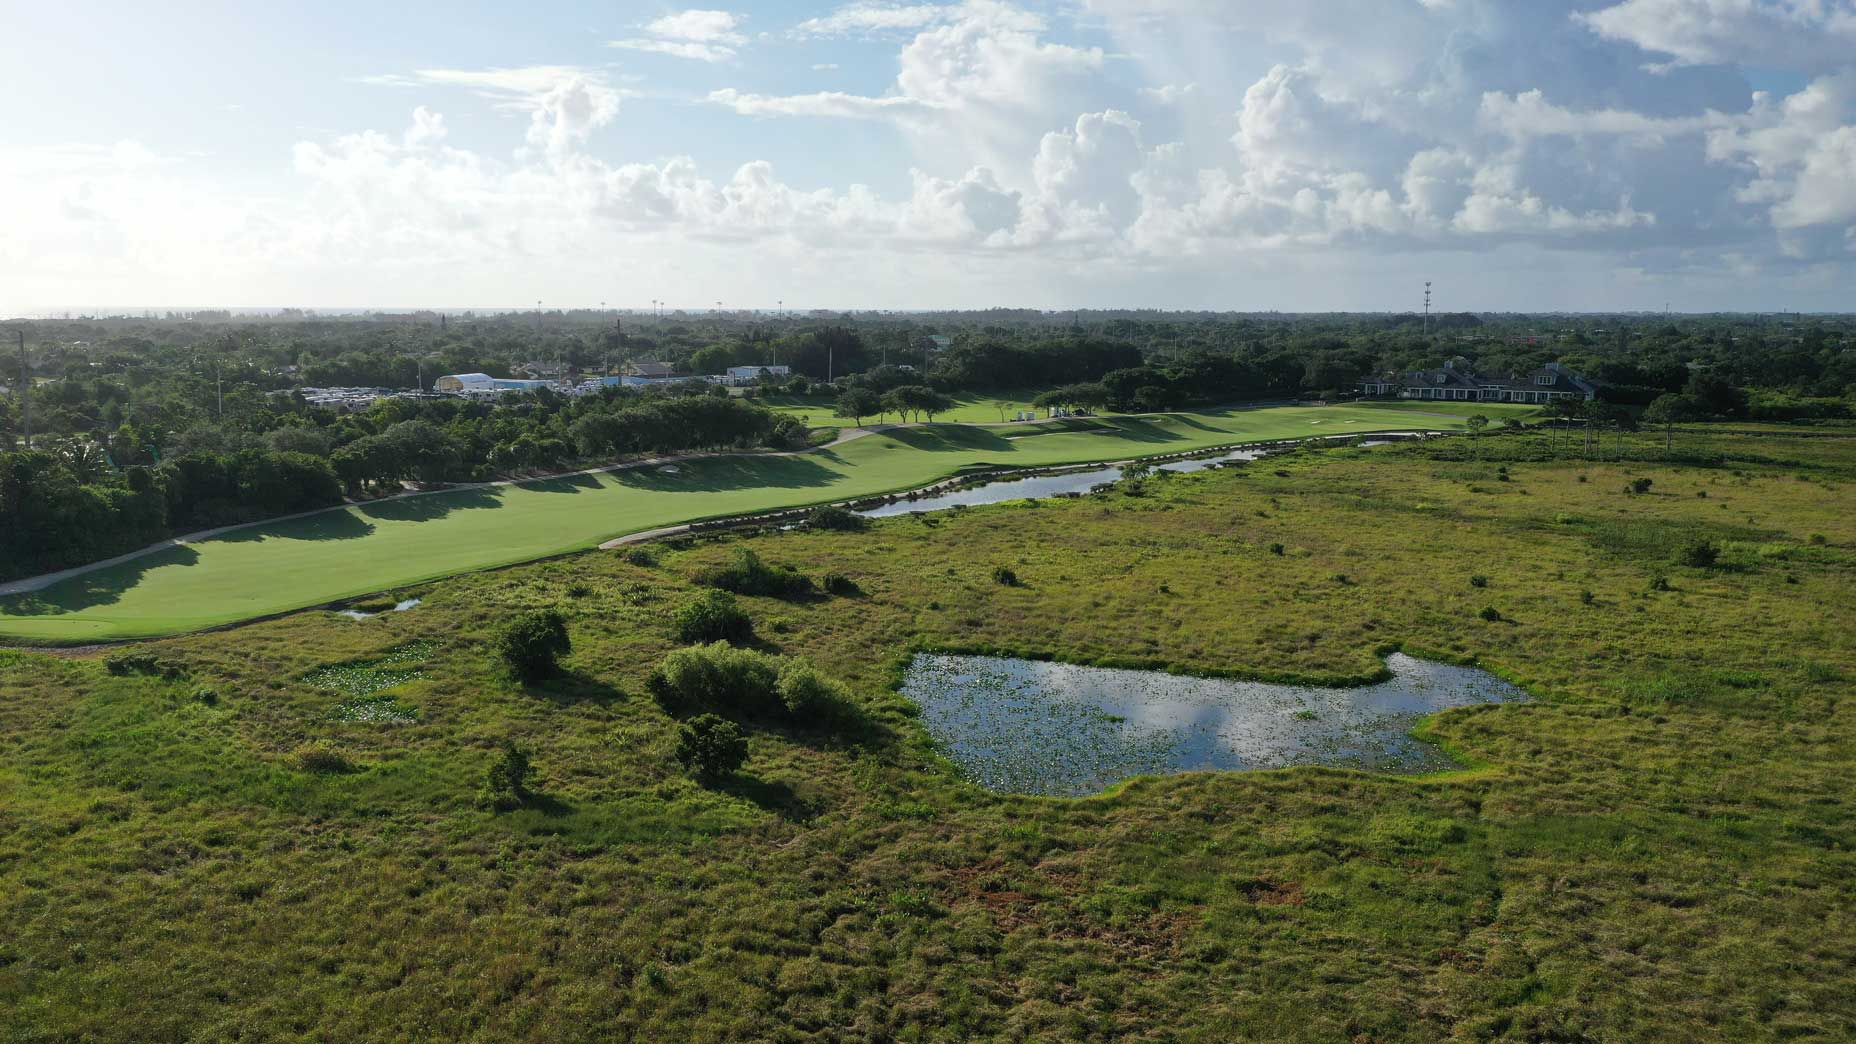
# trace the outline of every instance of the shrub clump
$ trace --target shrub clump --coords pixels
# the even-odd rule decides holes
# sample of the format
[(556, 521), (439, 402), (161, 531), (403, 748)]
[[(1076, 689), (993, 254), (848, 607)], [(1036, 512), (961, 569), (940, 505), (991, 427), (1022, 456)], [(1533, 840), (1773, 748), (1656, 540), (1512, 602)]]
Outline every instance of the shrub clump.
[(479, 794), (479, 804), (500, 811), (508, 811), (521, 807), (532, 796), (528, 785), (533, 773), (533, 768), (528, 754), (508, 741), (503, 741), (499, 754), (489, 767)]
[(1470, 577), (1469, 582), (1472, 587), (1480, 589), (1488, 587), (1489, 580), (1486, 575), (1477, 574)]
[(322, 739), (298, 746), (292, 755), (300, 770), (317, 774), (337, 774), (351, 771), (352, 766), (348, 759), (328, 740)]
[(868, 519), (844, 508), (833, 505), (826, 505), (813, 509), (807, 516), (806, 523), (809, 528), (832, 531), (860, 531), (868, 528), (871, 523)]
[(705, 593), (694, 601), (686, 604), (676, 611), (673, 620), (678, 639), (687, 644), (719, 642), (741, 643), (752, 639), (754, 628), (752, 620), (748, 613), (739, 607), (732, 595), (725, 591), (715, 590)]
[(819, 673), (811, 664), (803, 660), (788, 660), (780, 669), (775, 685), (777, 695), (788, 716), (802, 722), (827, 720), (836, 716), (841, 708), (848, 704), (849, 698), (843, 687)]
[(620, 553), (620, 557), (629, 564), (643, 568), (650, 568), (656, 566), (658, 559), (655, 550), (645, 545), (635, 545), (624, 548)]
[(752, 550), (738, 549), (728, 565), (703, 567), (693, 578), (694, 583), (743, 595), (783, 598), (801, 597), (813, 591), (813, 581), (803, 574), (787, 569), (777, 569), (766, 564)]
[(835, 596), (846, 597), (853, 597), (862, 593), (862, 589), (855, 580), (841, 573), (832, 572), (826, 574), (822, 577), (820, 586), (827, 593)]
[(1271, 554), (1278, 556), (1284, 556), (1286, 549), (1282, 543), (1278, 542), (1269, 545), (1269, 550)]
[(706, 713), (698, 716), (683, 725), (680, 731), (676, 757), (685, 770), (704, 782), (714, 782), (735, 772), (746, 759), (747, 743), (738, 725), (715, 714)]
[(1636, 478), (1631, 481), (1626, 488), (1626, 492), (1635, 495), (1639, 495), (1647, 493), (1653, 487), (1653, 480), (1646, 478)]
[(1020, 581), (1015, 571), (1008, 567), (1002, 566), (995, 566), (991, 573), (992, 579), (999, 585), (1011, 587), (1019, 586)]
[(498, 655), (517, 678), (525, 682), (537, 681), (553, 675), (558, 671), (558, 655), (570, 651), (571, 643), (566, 630), (564, 617), (555, 609), (531, 611), (519, 616), (503, 628), (496, 638)]
[(1709, 568), (1715, 565), (1720, 555), (1719, 546), (1704, 540), (1689, 543), (1680, 548), (1677, 553), (1677, 560), (1682, 565), (1695, 568)]
[(1503, 619), (1502, 614), (1494, 606), (1485, 606), (1478, 614), (1482, 620), (1490, 622), (1498, 622)]
[(157, 676), (167, 680), (173, 680), (187, 676), (185, 666), (173, 661), (163, 660), (150, 653), (124, 653), (106, 657), (103, 663), (108, 674), (115, 676), (142, 675)]
[(741, 714), (763, 712), (772, 706), (780, 665), (777, 657), (752, 650), (734, 648), (724, 640), (672, 652), (647, 679), (646, 686), (656, 700), (673, 713), (700, 709)]
[(851, 699), (843, 686), (823, 676), (807, 661), (736, 648), (722, 641), (672, 652), (646, 680), (646, 688), (663, 707), (674, 713), (720, 713), (736, 717), (770, 715), (802, 723), (826, 723), (840, 718)]

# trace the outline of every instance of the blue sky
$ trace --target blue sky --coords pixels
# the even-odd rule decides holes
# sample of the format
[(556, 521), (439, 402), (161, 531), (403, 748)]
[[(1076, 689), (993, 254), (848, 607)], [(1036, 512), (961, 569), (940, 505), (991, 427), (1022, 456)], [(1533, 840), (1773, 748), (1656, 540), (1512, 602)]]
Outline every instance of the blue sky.
[(1426, 277), (1449, 309), (1849, 309), (1856, 266), (1856, 0), (1069, 0), (1051, 3), (963, 0), (944, 4), (490, 4), (8, 4), (4, 18), (16, 46), (0, 69), (0, 194), (15, 212), (0, 240), (0, 315), (63, 308), (193, 305), (342, 307), (592, 305), (875, 307), (1104, 306), (1257, 309), (1405, 309)]

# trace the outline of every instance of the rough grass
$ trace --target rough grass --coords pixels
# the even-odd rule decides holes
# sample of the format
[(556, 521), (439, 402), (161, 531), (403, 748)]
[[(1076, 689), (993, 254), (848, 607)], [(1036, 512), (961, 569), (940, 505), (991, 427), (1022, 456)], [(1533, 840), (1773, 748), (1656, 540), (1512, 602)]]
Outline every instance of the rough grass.
[(330, 602), (450, 575), (584, 549), (611, 537), (695, 520), (818, 503), (915, 488), (979, 465), (1025, 467), (1165, 454), (1225, 444), (1410, 426), (1453, 427), (1461, 423), (1451, 416), (1381, 407), (1284, 407), (1100, 420), (1076, 427), (1059, 423), (1037, 438), (1008, 439), (986, 428), (944, 425), (872, 435), (836, 447), (791, 456), (741, 455), (686, 462), (673, 473), (650, 469), (544, 480), (503, 487), (462, 490), (367, 506), (336, 509), (173, 548), (66, 580), (34, 594), (0, 599), (0, 636), (66, 644), (179, 633)]
[[(189, 680), (108, 676), (98, 658), (0, 652), (0, 1006), (5, 1039), (958, 1040), (1845, 1040), (1856, 1034), (1853, 690), (1856, 448), (1834, 440), (1721, 439), (1697, 446), (1720, 465), (1527, 461), (1476, 463), (1450, 445), (1310, 453), (1257, 468), (1148, 480), (1145, 492), (882, 521), (863, 533), (798, 532), (669, 548), (652, 567), (599, 552), (436, 584), (419, 610), (356, 623), (315, 612), (151, 645), (189, 668)], [(890, 687), (912, 648), (1003, 649), (1070, 659), (1334, 680), (1372, 674), (1390, 645), (1479, 663), (1531, 688), (1542, 702), (1444, 713), (1426, 731), (1477, 769), (1418, 780), (1319, 769), (1138, 779), (1102, 797), (1070, 801), (995, 796), (957, 782)], [(856, 601), (748, 600), (775, 652), (807, 657), (854, 691), (871, 724), (837, 736), (755, 725), (742, 776), (714, 791), (687, 780), (674, 761), (676, 724), (640, 689), (672, 643), (668, 608), (694, 595), (687, 578), (739, 547), (861, 585)], [(499, 673), (484, 640), (510, 613), (550, 605), (568, 612), (575, 645), (564, 678), (522, 689)], [(328, 666), (377, 663), (429, 641), (418, 676), (391, 690), (420, 716), (393, 728), (330, 719), (341, 694), (311, 683)], [(1800, 549), (1703, 571), (1671, 565), (1666, 550), (1559, 517), (1681, 532), (1712, 525), (1758, 534), (1758, 548)], [(532, 807), (498, 816), (472, 798), (503, 739), (531, 751), (538, 773)], [(292, 752), (325, 740), (348, 772), (304, 772)], [(1644, 497), (1621, 492), (1634, 475), (1655, 479)], [(1003, 563), (1022, 585), (991, 581)]]

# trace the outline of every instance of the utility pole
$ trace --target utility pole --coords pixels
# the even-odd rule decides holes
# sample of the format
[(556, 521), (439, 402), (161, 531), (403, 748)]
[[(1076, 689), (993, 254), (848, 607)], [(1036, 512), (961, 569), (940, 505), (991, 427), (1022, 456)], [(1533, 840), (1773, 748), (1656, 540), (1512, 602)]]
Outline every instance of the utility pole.
[(1429, 323), (1432, 293), (1431, 289), (1432, 285), (1431, 281), (1426, 281), (1425, 286), (1423, 306), (1424, 312), (1424, 320), (1423, 327), (1424, 335), (1428, 340), (1429, 334)]
[(31, 434), (29, 390), (30, 386), (30, 372), (25, 343), (24, 327), (17, 331), (20, 360), (20, 379), (18, 395), (21, 409), (24, 448), (30, 451), (30, 438)]
[(219, 361), (215, 359), (215, 377), (217, 408), (218, 417), (223, 420), (223, 386), (221, 366)]

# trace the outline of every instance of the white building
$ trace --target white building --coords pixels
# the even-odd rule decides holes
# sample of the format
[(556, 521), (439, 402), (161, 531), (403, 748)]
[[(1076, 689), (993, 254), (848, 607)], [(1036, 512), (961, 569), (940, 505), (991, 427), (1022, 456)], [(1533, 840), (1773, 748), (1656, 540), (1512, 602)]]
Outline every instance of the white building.
[(781, 365), (771, 365), (769, 366), (738, 366), (726, 368), (726, 376), (732, 381), (745, 382), (771, 376), (784, 378), (790, 376), (790, 367)]

